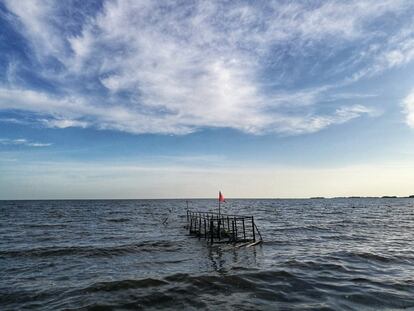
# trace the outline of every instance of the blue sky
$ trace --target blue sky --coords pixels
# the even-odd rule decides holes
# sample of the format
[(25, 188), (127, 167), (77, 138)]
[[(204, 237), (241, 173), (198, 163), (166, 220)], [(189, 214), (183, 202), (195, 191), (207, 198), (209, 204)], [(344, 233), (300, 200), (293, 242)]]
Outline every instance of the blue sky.
[(35, 198), (125, 198), (214, 197), (220, 188), (229, 197), (287, 197), (410, 194), (414, 193), (414, 24), (414, 2), (405, 0), (313, 1), (72, 1), (0, 0), (0, 199)]

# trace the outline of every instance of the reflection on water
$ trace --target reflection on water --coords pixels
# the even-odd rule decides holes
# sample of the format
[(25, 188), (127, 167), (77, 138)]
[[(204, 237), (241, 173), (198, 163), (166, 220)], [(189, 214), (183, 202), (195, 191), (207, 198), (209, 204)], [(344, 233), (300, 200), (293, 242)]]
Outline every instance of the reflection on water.
[[(184, 228), (186, 203), (179, 200), (58, 201), (0, 201), (0, 310), (53, 310), (76, 309), (108, 310), (173, 309), (180, 310), (219, 309), (262, 310), (285, 309), (326, 310), (395, 309), (414, 308), (414, 199), (332, 199), (328, 200), (231, 200), (223, 206), (223, 212), (254, 215), (265, 241), (263, 245), (239, 248), (225, 244), (208, 245), (204, 240), (189, 236)], [(189, 208), (203, 210), (216, 204), (215, 200), (192, 200)]]
[(208, 258), (210, 259), (211, 263), (212, 270), (222, 274), (226, 273), (237, 268), (239, 264), (246, 266), (257, 267), (257, 251), (262, 252), (262, 246), (260, 245), (252, 247), (240, 249), (236, 247), (227, 245), (206, 245), (208, 252)]

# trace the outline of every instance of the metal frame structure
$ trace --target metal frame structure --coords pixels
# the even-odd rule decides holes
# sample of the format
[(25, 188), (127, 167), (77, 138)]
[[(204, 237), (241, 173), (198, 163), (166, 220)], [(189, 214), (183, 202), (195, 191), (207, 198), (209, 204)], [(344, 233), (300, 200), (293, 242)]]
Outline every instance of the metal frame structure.
[(211, 244), (218, 243), (254, 243), (263, 241), (262, 237), (255, 223), (253, 216), (247, 216), (233, 215), (211, 212), (200, 212), (187, 210), (187, 228), (190, 234), (205, 239)]

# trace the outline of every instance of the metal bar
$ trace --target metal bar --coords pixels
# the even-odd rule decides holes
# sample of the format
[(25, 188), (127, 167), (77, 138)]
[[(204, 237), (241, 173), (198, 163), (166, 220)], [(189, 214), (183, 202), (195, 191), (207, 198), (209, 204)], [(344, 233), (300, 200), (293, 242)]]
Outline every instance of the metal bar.
[(215, 243), (214, 242), (214, 236), (213, 234), (214, 230), (214, 226), (213, 219), (211, 219), (210, 224), (210, 230), (211, 244)]
[[(240, 218), (238, 219), (245, 218), (251, 218), (251, 216), (247, 215), (239, 215), (229, 214), (225, 214), (221, 213), (221, 216), (226, 216)], [(218, 215), (218, 213), (216, 212), (204, 212), (200, 211), (199, 213), (197, 210), (197, 213), (204, 214), (214, 215)]]
[(221, 213), (221, 203), (219, 198), (218, 202), (219, 200), (219, 205), (218, 212), (219, 210), (218, 214), (220, 217)]
[[(210, 240), (211, 243), (224, 242), (231, 242), (236, 243), (242, 241), (248, 241), (257, 242), (260, 235), (260, 242), (262, 239), (260, 232), (255, 223), (253, 216), (231, 216), (223, 214), (219, 214), (214, 212), (200, 212), (187, 210), (186, 213), (187, 223), (187, 227), (192, 235), (197, 235), (200, 240), (203, 235), (206, 240)], [(238, 226), (238, 222), (242, 222), (240, 228)], [(251, 234), (249, 227), (251, 222)], [(240, 241), (239, 238), (239, 233), (240, 235)]]
[(253, 238), (253, 242), (256, 242), (255, 233), (255, 225), (253, 215), (252, 217), (252, 226)]
[(235, 229), (235, 224), (233, 219), (232, 221), (232, 240), (235, 241), (235, 233), (234, 235)]
[(207, 229), (206, 220), (204, 217), (204, 238), (207, 239)]
[(256, 224), (254, 224), (254, 225), (256, 229), (258, 234), (259, 234), (260, 240), (261, 241), (263, 241), (263, 239), (259, 230)]
[(237, 218), (234, 218), (235, 228), (235, 240), (237, 243), (238, 237), (237, 222)]
[(220, 233), (221, 229), (221, 220), (219, 217), (218, 222), (218, 239), (220, 242), (221, 238), (221, 231)]
[(199, 218), (199, 231), (198, 236), (199, 234), (199, 240), (201, 236), (201, 215)]

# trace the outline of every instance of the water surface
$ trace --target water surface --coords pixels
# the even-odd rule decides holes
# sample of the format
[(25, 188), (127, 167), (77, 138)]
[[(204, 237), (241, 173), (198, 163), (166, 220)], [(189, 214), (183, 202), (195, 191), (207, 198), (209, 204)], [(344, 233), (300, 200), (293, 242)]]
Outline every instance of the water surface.
[[(51, 201), (0, 201), (0, 310), (217, 310), (354, 310), (403, 309), (414, 308), (414, 199), (326, 199), (322, 200), (230, 200), (224, 206), (225, 212), (254, 215), (265, 242), (262, 246), (247, 248), (236, 248), (230, 245), (208, 246), (204, 240), (188, 236), (185, 228), (185, 200), (105, 200)], [(189, 205), (192, 209), (204, 211), (216, 206), (215, 200), (192, 200)]]

